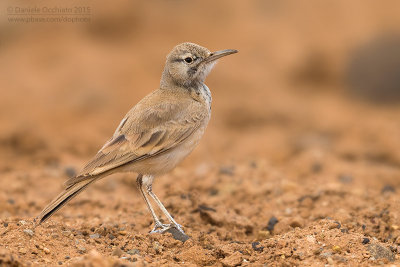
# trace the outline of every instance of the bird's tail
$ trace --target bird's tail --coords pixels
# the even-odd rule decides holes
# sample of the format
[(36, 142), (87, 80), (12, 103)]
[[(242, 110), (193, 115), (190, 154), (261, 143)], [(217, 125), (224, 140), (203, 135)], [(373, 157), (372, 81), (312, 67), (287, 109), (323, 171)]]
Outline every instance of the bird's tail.
[(91, 184), (100, 178), (101, 177), (93, 177), (92, 179), (84, 180), (83, 181), (79, 181), (66, 187), (66, 189), (57, 196), (51, 203), (46, 206), (37, 218), (40, 221), (37, 223), (41, 224), (49, 218), (57, 211)]

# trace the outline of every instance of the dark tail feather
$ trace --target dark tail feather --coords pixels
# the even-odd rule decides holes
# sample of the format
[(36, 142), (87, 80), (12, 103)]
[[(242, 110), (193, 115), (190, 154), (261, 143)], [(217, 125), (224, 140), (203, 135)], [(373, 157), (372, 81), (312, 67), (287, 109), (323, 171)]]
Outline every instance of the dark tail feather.
[(45, 221), (49, 218), (58, 210), (71, 200), (73, 198), (85, 189), (89, 185), (97, 180), (97, 177), (92, 177), (92, 179), (78, 182), (69, 186), (60, 194), (48, 205), (47, 205), (37, 218), (38, 220), (39, 218), (39, 224), (40, 224)]

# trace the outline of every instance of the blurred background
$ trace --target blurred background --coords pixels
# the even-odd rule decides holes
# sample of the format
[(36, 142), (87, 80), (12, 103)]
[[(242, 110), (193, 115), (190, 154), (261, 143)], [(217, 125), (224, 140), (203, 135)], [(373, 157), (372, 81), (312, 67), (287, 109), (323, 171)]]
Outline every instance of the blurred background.
[(213, 112), (212, 119), (201, 145), (184, 164), (191, 164), (250, 160), (261, 157), (276, 164), (285, 164), (299, 155), (316, 160), (328, 153), (347, 160), (378, 161), (393, 166), (400, 166), (400, 17), (398, 13), (400, 5), (397, 1), (309, 1), (305, 2), (283, 1), (117, 1), (101, 4), (91, 1), (41, 2), (39, 7), (90, 7), (89, 22), (64, 23), (11, 22), (8, 7), (35, 7), (31, 1), (1, 2), (0, 48), (0, 167), (4, 170), (34, 166), (72, 165), (79, 169), (86, 160), (94, 154), (111, 135), (125, 113), (144, 96), (158, 87), (166, 56), (175, 45), (185, 41), (195, 42), (212, 50), (238, 49), (241, 53), (222, 59), (206, 81), (213, 94)]

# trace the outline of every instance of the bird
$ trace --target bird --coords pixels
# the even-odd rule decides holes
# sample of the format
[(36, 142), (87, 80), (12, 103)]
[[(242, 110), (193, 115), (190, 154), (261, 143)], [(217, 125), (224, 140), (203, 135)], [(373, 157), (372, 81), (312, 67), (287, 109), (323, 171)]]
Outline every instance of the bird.
[[(163, 233), (173, 228), (184, 234), (183, 227), (176, 222), (152, 190), (152, 185), (155, 178), (171, 171), (197, 146), (206, 128), (211, 116), (211, 92), (204, 82), (219, 58), (239, 52), (237, 50), (229, 49), (212, 52), (206, 48), (189, 42), (176, 45), (167, 56), (159, 87), (141, 100), (128, 112), (119, 124), (113, 135), (77, 175), (67, 180), (63, 191), (45, 207), (35, 220), (40, 224), (46, 221), (57, 211), (72, 199), (93, 183), (116, 172), (132, 172), (138, 175), (136, 179), (137, 186), (150, 212), (154, 222), (154, 227), (149, 233)], [(165, 216), (169, 223), (164, 225), (157, 216), (151, 203), (150, 198), (154, 201)]]

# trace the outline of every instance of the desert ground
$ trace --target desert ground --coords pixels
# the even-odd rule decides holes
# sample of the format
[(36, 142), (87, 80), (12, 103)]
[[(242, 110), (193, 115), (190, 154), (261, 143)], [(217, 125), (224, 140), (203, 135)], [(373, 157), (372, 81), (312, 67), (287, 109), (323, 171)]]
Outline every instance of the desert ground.
[[(31, 1), (1, 2), (0, 41), (0, 266), (342, 266), (400, 266), (400, 82), (395, 70), (400, 68), (399, 44), (400, 20), (398, 2), (348, 1), (299, 2), (279, 1), (207, 1), (191, 2), (169, 1), (115, 1), (101, 5), (88, 1), (69, 1), (66, 6), (91, 6), (90, 23), (11, 23), (6, 8), (32, 5)], [(191, 155), (172, 172), (156, 179), (153, 188), (168, 209), (190, 237), (186, 242), (177, 241), (172, 234), (150, 234), (152, 219), (136, 187), (136, 174), (116, 174), (95, 183), (42, 225), (35, 225), (34, 218), (62, 190), (64, 181), (76, 174), (96, 153), (111, 136), (125, 114), (132, 106), (158, 86), (166, 55), (175, 45), (186, 41), (194, 42), (213, 50), (238, 49), (239, 53), (220, 60), (206, 81), (213, 95), (212, 117), (203, 139)], [(39, 6), (65, 5), (49, 1)]]

